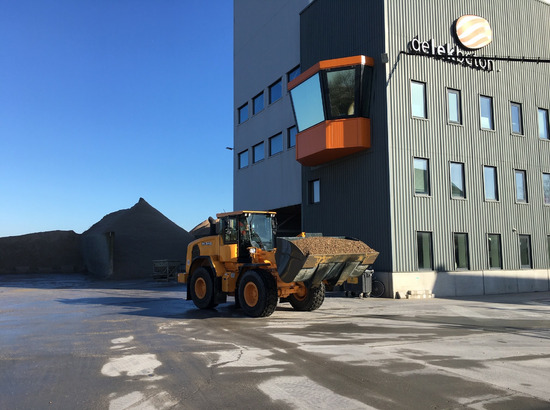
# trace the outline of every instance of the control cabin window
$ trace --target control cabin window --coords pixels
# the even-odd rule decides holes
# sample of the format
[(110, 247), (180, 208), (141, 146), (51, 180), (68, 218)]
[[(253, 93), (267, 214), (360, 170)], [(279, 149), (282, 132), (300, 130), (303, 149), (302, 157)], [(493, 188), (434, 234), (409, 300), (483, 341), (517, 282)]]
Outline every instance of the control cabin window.
[(356, 97), (356, 76), (358, 72), (355, 68), (331, 71), (327, 71), (327, 80), (329, 93), (330, 109), (330, 114), (332, 118), (338, 118), (355, 115), (356, 111), (355, 103)]
[(291, 90), (291, 95), (297, 122), (298, 129), (302, 131), (326, 120), (325, 119), (319, 72), (302, 83), (298, 86)]

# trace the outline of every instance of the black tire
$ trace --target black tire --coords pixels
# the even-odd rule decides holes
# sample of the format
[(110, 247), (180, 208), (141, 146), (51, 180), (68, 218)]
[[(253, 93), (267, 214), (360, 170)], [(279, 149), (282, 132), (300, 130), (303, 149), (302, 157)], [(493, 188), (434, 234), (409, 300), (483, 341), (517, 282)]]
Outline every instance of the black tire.
[(205, 267), (199, 267), (192, 274), (188, 290), (191, 294), (191, 298), (196, 306), (200, 309), (208, 309), (217, 306), (214, 295), (215, 293), (213, 276)]
[(251, 270), (244, 273), (239, 282), (238, 290), (237, 294), (239, 303), (246, 315), (253, 317), (266, 317), (271, 315), (276, 309), (278, 296), (275, 278), (270, 273)]
[(373, 280), (372, 283), (372, 288), (370, 296), (373, 297), (380, 297), (384, 295), (385, 291), (385, 286), (382, 281), (377, 280)]
[(323, 304), (325, 297), (325, 292), (326, 292), (324, 283), (321, 283), (319, 287), (313, 288), (307, 288), (306, 293), (303, 297), (300, 297), (295, 294), (291, 294), (288, 298), (290, 303), (295, 310), (300, 311), (312, 311), (317, 309)]

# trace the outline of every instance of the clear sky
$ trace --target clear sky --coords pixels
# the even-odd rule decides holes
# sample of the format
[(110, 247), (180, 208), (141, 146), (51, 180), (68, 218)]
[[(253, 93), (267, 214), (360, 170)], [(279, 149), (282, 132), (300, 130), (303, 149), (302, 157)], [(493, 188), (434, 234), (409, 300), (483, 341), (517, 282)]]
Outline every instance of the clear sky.
[(229, 0), (3, 0), (0, 9), (0, 237), (52, 230), (73, 230), (80, 234), (110, 212), (132, 207), (141, 197), (187, 231), (211, 215), (232, 210), (233, 152), (224, 148), (233, 144), (233, 2)]

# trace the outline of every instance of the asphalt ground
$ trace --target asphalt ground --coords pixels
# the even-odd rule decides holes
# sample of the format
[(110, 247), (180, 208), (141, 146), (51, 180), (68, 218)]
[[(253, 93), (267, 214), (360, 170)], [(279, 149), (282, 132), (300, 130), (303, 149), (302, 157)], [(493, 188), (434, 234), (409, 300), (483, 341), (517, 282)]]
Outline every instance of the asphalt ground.
[(304, 409), (550, 409), (550, 296), (549, 292), (448, 299), (404, 300), (344, 298), (341, 293), (329, 295), (320, 309), (313, 312), (296, 312), (287, 304), (280, 304), (272, 317), (260, 319), (248, 318), (230, 302), (213, 310), (197, 310), (191, 302), (185, 301), (185, 285), (147, 281), (108, 282), (72, 275), (1, 275), (0, 280), (0, 409)]

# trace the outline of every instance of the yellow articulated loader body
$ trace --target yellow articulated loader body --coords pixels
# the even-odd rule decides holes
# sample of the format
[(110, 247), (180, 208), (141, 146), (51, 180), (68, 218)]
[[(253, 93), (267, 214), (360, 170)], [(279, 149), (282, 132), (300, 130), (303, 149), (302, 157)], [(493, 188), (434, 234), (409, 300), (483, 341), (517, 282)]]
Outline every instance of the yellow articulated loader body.
[(276, 216), (275, 212), (240, 211), (218, 214), (218, 223), (211, 220), (211, 234), (188, 244), (185, 273), (178, 275), (178, 282), (187, 283), (187, 299), (192, 300), (198, 308), (205, 309), (214, 307), (227, 301), (227, 295), (234, 296), (237, 305), (241, 307), (247, 315), (254, 317), (270, 316), (274, 311), (278, 301), (289, 302), (296, 310), (311, 311), (319, 308), (324, 302), (326, 285), (334, 286), (361, 275), (373, 264), (379, 254), (360, 241), (348, 238), (324, 237), (318, 234), (303, 234), (297, 237), (276, 238)]

